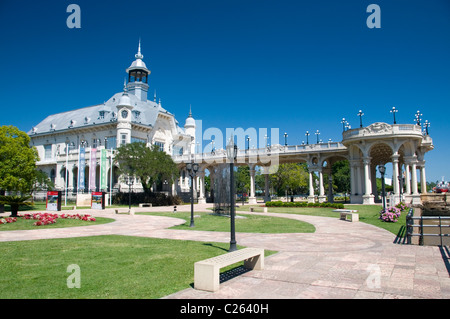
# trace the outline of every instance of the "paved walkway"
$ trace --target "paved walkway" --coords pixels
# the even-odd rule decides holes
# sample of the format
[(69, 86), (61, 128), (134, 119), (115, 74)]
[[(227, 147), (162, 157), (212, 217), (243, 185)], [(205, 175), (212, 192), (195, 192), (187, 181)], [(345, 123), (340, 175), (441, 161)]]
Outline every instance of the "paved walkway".
[[(450, 276), (449, 252), (445, 247), (406, 245), (394, 244), (395, 236), (391, 233), (363, 222), (353, 223), (333, 218), (275, 213), (253, 213), (255, 214), (288, 218), (300, 220), (313, 224), (316, 228), (316, 233), (300, 234), (260, 234), (236, 233), (238, 245), (262, 248), (279, 252), (265, 259), (265, 269), (260, 271), (249, 271), (222, 283), (219, 291), (214, 293), (189, 288), (166, 297), (187, 299), (194, 298), (241, 298), (250, 299), (265, 298), (269, 299), (320, 298), (360, 299), (389, 298), (450, 298)], [(114, 214), (110, 208), (104, 211), (80, 210), (76, 212), (114, 218), (114, 222), (108, 224), (56, 229), (43, 229), (0, 232), (0, 241), (29, 240), (117, 234), (122, 235), (215, 242), (229, 242), (230, 237), (229, 233), (188, 230), (171, 230), (166, 228), (185, 222), (181, 219), (155, 216)], [(155, 207), (151, 208), (137, 208), (135, 212), (144, 211), (171, 211), (173, 207)], [(196, 205), (195, 211), (207, 211), (208, 205)], [(176, 207), (178, 211), (190, 211), (190, 205)]]

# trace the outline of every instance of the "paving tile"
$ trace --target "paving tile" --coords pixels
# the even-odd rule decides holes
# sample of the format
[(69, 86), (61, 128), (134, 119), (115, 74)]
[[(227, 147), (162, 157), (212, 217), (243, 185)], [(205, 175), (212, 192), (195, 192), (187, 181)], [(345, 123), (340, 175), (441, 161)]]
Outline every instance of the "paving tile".
[[(394, 244), (395, 235), (377, 227), (360, 222), (356, 223), (343, 222), (335, 218), (276, 213), (248, 213), (301, 220), (313, 224), (316, 229), (316, 233), (298, 234), (259, 234), (237, 233), (236, 237), (239, 245), (255, 247), (278, 251), (278, 253), (265, 259), (265, 270), (247, 272), (222, 283), (218, 292), (207, 292), (189, 288), (165, 297), (167, 299), (177, 298), (190, 299), (223, 299), (227, 298), (266, 299), (281, 298), (285, 299), (304, 298), (311, 299), (316, 298), (363, 299), (450, 298), (450, 268), (444, 259), (440, 247)], [(104, 211), (83, 210), (82, 213), (114, 218), (115, 222), (109, 224), (70, 228), (0, 232), (0, 241), (36, 240), (50, 238), (61, 238), (117, 234), (121, 235), (212, 242), (229, 242), (229, 232), (210, 232), (191, 230), (174, 230), (169, 228), (185, 221), (176, 218), (156, 216), (114, 214), (112, 209)], [(173, 207), (136, 208), (136, 212), (153, 211), (172, 211)], [(210, 211), (211, 204), (203, 205), (195, 205), (195, 211)], [(190, 211), (189, 204), (176, 207), (178, 211)]]

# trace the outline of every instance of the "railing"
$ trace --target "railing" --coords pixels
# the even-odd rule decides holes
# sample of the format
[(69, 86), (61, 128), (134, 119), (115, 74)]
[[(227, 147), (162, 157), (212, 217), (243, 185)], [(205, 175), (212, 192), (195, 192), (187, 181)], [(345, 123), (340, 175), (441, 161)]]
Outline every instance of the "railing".
[[(436, 236), (440, 237), (440, 246), (443, 246), (443, 237), (450, 237), (450, 234), (446, 233), (443, 233), (443, 228), (450, 227), (450, 224), (442, 224), (442, 221), (450, 221), (450, 216), (423, 216), (413, 217), (413, 210), (412, 207), (406, 217), (406, 228), (407, 244), (411, 244), (411, 236), (419, 236), (419, 245), (424, 245), (424, 236), (431, 236), (436, 237)], [(439, 228), (439, 233), (424, 233), (424, 229), (425, 227), (435, 228)], [(433, 220), (437, 220), (440, 222), (437, 224), (424, 224), (424, 221), (431, 221)], [(419, 232), (415, 233), (413, 227), (419, 227)], [(414, 220), (419, 220), (419, 224), (414, 224)]]
[(375, 135), (393, 135), (398, 134), (402, 135), (407, 134), (418, 135), (422, 135), (421, 127), (417, 125), (413, 124), (397, 124), (391, 125), (384, 123), (375, 123), (365, 127), (353, 129), (343, 132), (343, 138), (344, 140), (349, 138), (358, 137), (370, 136)]
[[(346, 147), (340, 142), (326, 142), (324, 143), (313, 144), (291, 145), (286, 146), (280, 145), (275, 145), (268, 147), (256, 149), (239, 149), (237, 155), (237, 160), (239, 163), (239, 158), (244, 159), (248, 157), (253, 158), (257, 157), (276, 156), (292, 154), (326, 151), (328, 150), (333, 151), (346, 150)], [(226, 158), (226, 150), (222, 149), (218, 149), (213, 152), (192, 154), (177, 155), (172, 157), (175, 162), (186, 162), (202, 160), (207, 161), (225, 162)]]

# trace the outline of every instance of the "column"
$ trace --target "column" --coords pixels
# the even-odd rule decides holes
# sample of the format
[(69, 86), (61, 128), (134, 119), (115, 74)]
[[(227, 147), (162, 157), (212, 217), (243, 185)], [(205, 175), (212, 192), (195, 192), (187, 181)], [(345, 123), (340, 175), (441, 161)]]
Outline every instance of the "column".
[(255, 195), (255, 166), (256, 165), (252, 164), (250, 166), (249, 164), (250, 171), (249, 169), (250, 177), (250, 189), (249, 200), (249, 204), (257, 204), (256, 198)]
[(423, 163), (421, 167), (421, 192), (422, 194), (426, 194), (427, 192), (426, 180), (425, 169), (425, 164)]
[(405, 195), (410, 195), (411, 193), (411, 189), (410, 172), (410, 168), (409, 163), (407, 164), (405, 164), (405, 177), (406, 191)]
[(204, 204), (206, 203), (205, 192), (205, 173), (204, 169), (200, 169), (198, 173), (198, 190), (199, 194), (198, 201), (199, 204)]
[(372, 194), (372, 188), (370, 174), (370, 168), (371, 158), (369, 157), (365, 157), (363, 158), (364, 168), (364, 183), (365, 191), (363, 197), (363, 204), (374, 204), (374, 197)]
[(399, 174), (399, 165), (398, 167), (399, 160), (399, 156), (397, 153), (391, 156), (393, 167), (393, 181), (392, 179), (393, 186), (393, 190), (396, 197), (397, 197), (400, 195), (399, 186), (399, 182), (398, 178)]
[(311, 171), (309, 171), (309, 191), (308, 202), (314, 202), (314, 191), (313, 178), (312, 174), (314, 173)]
[(324, 202), (326, 197), (324, 195), (323, 178), (323, 173), (321, 168), (319, 171), (319, 203)]
[(413, 162), (412, 163), (412, 194), (414, 195), (418, 195), (417, 175), (417, 173), (416, 160)]

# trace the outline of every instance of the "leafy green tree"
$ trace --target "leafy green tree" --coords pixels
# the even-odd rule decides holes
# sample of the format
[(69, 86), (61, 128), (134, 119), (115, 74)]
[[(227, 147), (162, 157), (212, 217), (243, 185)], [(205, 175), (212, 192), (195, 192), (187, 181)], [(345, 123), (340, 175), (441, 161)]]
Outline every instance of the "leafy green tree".
[(350, 192), (350, 169), (349, 162), (346, 160), (336, 161), (332, 166), (332, 171), (333, 183), (335, 187), (333, 187), (336, 192), (343, 193)]
[[(13, 126), (0, 126), (0, 205), (11, 205), (11, 216), (16, 216), (20, 205), (27, 205), (30, 196), (23, 195), (31, 192), (36, 175), (36, 163), (39, 159), (38, 152), (34, 147), (30, 147), (30, 138), (26, 133)], [(5, 195), (5, 192), (9, 192), (9, 195)]]
[(145, 192), (150, 194), (150, 190), (153, 184), (159, 184), (165, 179), (173, 183), (176, 176), (178, 176), (179, 172), (176, 165), (173, 161), (170, 155), (160, 150), (159, 146), (153, 145), (149, 148), (143, 143), (136, 142), (122, 145), (116, 151), (115, 160), (119, 165), (120, 174), (134, 176), (139, 178)]
[(276, 173), (270, 175), (270, 180), (271, 184), (278, 195), (284, 195), (286, 191), (293, 193), (303, 193), (308, 186), (309, 177), (306, 165), (302, 163), (283, 163), (285, 164), (280, 164)]
[(39, 159), (37, 151), (34, 147), (30, 147), (30, 138), (26, 133), (13, 126), (2, 126), (0, 129), (0, 190), (4, 190), (10, 192), (15, 192), (28, 193), (32, 188), (36, 171), (36, 163)]

